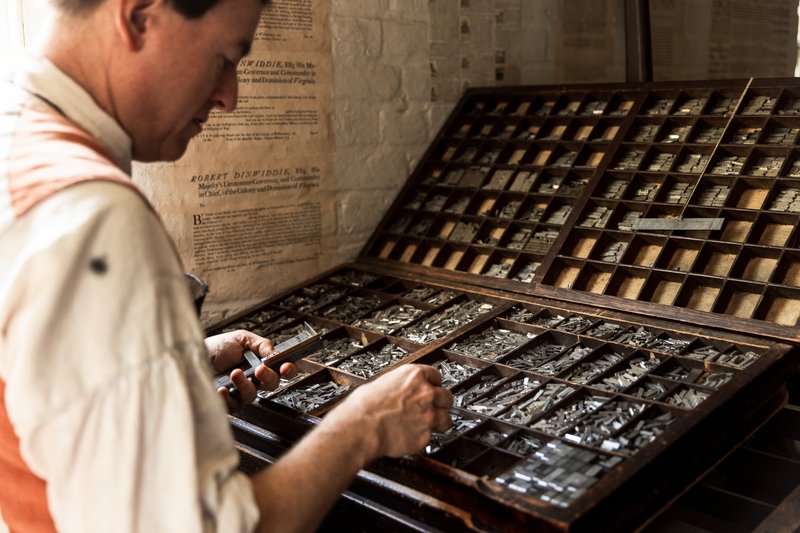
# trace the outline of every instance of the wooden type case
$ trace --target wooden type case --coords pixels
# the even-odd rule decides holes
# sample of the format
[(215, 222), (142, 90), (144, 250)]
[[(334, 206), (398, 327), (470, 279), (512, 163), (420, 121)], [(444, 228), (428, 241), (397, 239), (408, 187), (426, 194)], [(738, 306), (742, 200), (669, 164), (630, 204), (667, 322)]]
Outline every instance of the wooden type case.
[[(278, 342), (305, 321), (325, 332), (325, 349), (301, 362), (302, 375), (231, 418), (245, 456), (275, 457), (353, 388), (397, 365), (412, 362), (436, 365), (456, 397), (453, 430), (434, 437), (425, 452), (402, 460), (379, 460), (362, 473), (353, 487), (390, 511), (432, 528), (509, 530), (527, 527), (562, 530), (630, 528), (641, 525), (780, 408), (786, 400), (786, 383), (796, 368), (795, 342), (800, 311), (800, 163), (795, 145), (800, 126), (800, 94), (783, 80), (468, 90), (356, 262), (315, 278), (227, 322), (225, 328), (248, 327)], [(638, 220), (722, 219), (720, 230), (638, 230)]]

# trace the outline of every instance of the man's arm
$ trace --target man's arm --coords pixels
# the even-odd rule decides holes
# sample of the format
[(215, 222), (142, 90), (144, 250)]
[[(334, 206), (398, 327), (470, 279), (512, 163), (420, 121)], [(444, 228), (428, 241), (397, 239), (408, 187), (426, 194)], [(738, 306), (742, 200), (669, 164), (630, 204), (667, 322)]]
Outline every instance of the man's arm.
[(318, 527), (323, 518), (360, 469), (374, 459), (384, 455), (396, 457), (419, 451), (429, 442), (432, 431), (445, 431), (451, 424), (449, 413), (453, 398), (451, 393), (440, 386), (441, 378), (437, 370), (428, 366), (409, 364), (394, 370), (374, 381), (360, 387), (326, 415), (321, 423), (276, 463), (253, 477), (256, 499), (261, 512), (260, 532), (311, 531)]

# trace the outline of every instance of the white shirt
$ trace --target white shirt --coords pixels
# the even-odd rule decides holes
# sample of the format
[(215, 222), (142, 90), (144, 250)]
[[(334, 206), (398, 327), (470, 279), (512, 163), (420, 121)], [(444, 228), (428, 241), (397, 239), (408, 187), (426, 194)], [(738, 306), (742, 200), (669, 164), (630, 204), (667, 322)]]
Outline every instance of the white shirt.
[[(113, 531), (253, 531), (259, 517), (249, 479), (237, 470), (238, 458), (222, 399), (214, 392), (202, 334), (175, 251), (160, 221), (138, 193), (119, 184), (95, 181), (70, 186), (41, 202), (0, 231), (0, 379), (6, 382), (5, 406), (20, 442), (21, 455), (32, 471), (47, 482), (47, 501), (57, 529), (68, 532)], [(45, 60), (38, 60), (14, 80), (57, 106), (65, 115), (101, 140), (123, 170), (130, 170), (130, 138), (79, 86)], [(0, 120), (0, 138), (10, 128)]]

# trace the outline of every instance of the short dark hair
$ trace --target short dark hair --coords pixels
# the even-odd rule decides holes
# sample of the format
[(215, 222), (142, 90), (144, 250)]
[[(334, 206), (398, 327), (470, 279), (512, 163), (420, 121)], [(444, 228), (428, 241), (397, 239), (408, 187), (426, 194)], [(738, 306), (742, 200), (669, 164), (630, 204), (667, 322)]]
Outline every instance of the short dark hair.
[[(180, 13), (189, 19), (200, 18), (209, 10), (221, 0), (169, 0), (176, 11)], [(55, 5), (60, 9), (70, 13), (76, 14), (90, 12), (104, 1), (102, 0), (54, 0)], [(270, 0), (261, 0), (262, 4), (266, 4)]]

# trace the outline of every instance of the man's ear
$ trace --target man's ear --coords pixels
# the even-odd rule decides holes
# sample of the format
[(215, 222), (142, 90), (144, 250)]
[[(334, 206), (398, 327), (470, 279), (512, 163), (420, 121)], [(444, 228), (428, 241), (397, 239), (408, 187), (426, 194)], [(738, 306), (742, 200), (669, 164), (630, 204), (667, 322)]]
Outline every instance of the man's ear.
[(160, 0), (118, 0), (116, 8), (115, 17), (117, 31), (120, 37), (127, 47), (132, 51), (138, 51), (143, 47), (147, 32), (150, 26), (150, 19), (153, 7)]

